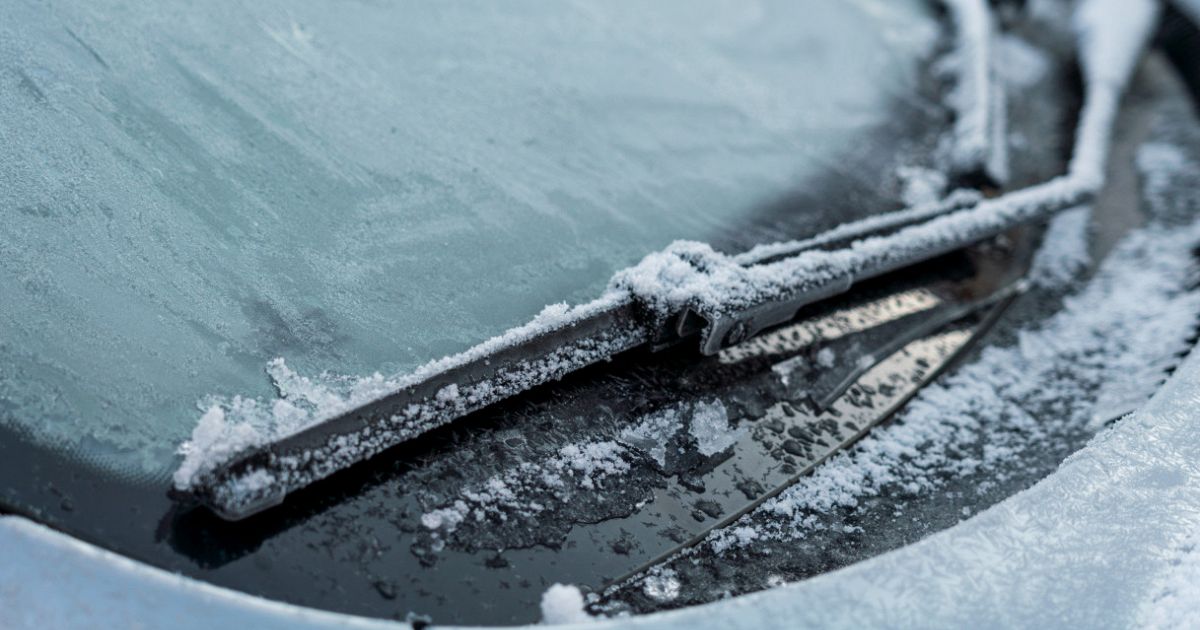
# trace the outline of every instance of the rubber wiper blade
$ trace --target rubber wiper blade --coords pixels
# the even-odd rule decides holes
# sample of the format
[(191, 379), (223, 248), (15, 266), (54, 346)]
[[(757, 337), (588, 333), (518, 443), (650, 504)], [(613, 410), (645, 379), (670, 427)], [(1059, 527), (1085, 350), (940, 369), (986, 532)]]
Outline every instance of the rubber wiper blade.
[[(837, 250), (802, 249), (794, 255), (746, 265), (699, 243), (679, 242), (617, 276), (603, 298), (575, 309), (552, 326), (524, 328), (443, 362), (444, 366), (372, 402), (268, 443), (247, 449), (199, 474), (182, 494), (205, 505), (224, 518), (236, 521), (281, 503), (287, 494), (472, 412), (640, 346), (655, 348), (697, 338), (700, 352), (709, 356), (777, 325), (793, 320), (801, 308), (843, 293), (859, 281), (911, 266), (986, 240), (1019, 225), (1047, 218), (1052, 212), (1082, 202), (1087, 191), (1053, 182), (944, 214), (881, 236), (864, 238)], [(658, 271), (670, 266), (671, 285), (665, 287)]]
[(254, 447), (204, 473), (187, 493), (227, 520), (239, 520), (281, 503), (287, 494), (394, 446), (490, 405), (646, 343), (650, 338), (650, 330), (632, 299), (606, 299), (588, 305), (580, 316), (561, 324), (524, 335), (509, 335), (485, 350), (452, 357), (448, 366), (374, 401), (264, 445)]
[[(938, 204), (885, 214), (838, 228), (813, 238), (757, 248), (738, 256), (727, 256), (699, 243), (678, 242), (614, 277), (608, 292), (598, 301), (573, 309), (569, 317), (542, 328), (527, 326), (521, 334), (508, 334), (445, 361), (370, 403), (264, 444), (245, 448), (223, 462), (205, 462), (176, 487), (184, 496), (207, 505), (224, 518), (240, 519), (280, 503), (288, 493), (481, 408), (639, 346), (659, 348), (697, 337), (701, 354), (710, 355), (796, 317), (801, 308), (847, 291), (854, 283), (931, 259), (995, 236), (1019, 224), (1044, 218), (1052, 211), (1080, 202), (1088, 191), (1066, 181), (1025, 190), (1008, 199), (985, 200), (975, 191), (959, 191)], [(990, 49), (977, 44), (990, 37), (991, 15), (981, 0), (955, 1), (960, 46), (986, 62)], [(957, 113), (962, 127), (975, 114), (997, 115), (992, 90), (971, 90), (981, 97)], [(974, 63), (959, 80), (976, 86), (992, 86), (986, 64)], [(958, 140), (995, 141), (994, 134), (957, 134)]]

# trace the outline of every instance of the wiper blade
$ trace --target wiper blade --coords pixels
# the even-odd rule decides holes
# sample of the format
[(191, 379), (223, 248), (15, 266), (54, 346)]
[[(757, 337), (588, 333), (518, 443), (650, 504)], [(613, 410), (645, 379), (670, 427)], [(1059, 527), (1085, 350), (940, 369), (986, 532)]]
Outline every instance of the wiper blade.
[(698, 243), (678, 242), (616, 276), (604, 297), (541, 326), (528, 326), (452, 358), (380, 399), (267, 444), (247, 448), (226, 461), (197, 472), (181, 490), (227, 519), (239, 519), (280, 503), (287, 494), (468, 413), (633, 348), (670, 345), (696, 336), (701, 353), (709, 355), (795, 317), (801, 307), (847, 291), (856, 282), (925, 261), (988, 239), (1022, 224), (1044, 220), (1056, 211), (1088, 201), (1102, 184), (1110, 133), (1122, 93), (1156, 16), (1149, 10), (1131, 23), (1102, 19), (1099, 13), (1085, 13), (1079, 21), (1086, 94), (1069, 173), (1051, 181), (949, 212), (875, 237), (868, 229), (842, 248), (832, 238), (817, 244), (833, 249), (809, 249), (798, 243), (774, 247), (775, 256), (738, 260)]
[(1080, 203), (1086, 192), (1052, 183), (1045, 188), (985, 201), (969, 209), (955, 211), (888, 235), (856, 241), (849, 247), (831, 250), (804, 250), (792, 256), (746, 266), (699, 243), (678, 243), (617, 277), (606, 297), (572, 311), (558, 323), (491, 343), (485, 352), (478, 348), (448, 360), (449, 366), (364, 406), (272, 442), (243, 451), (234, 458), (198, 475), (197, 481), (185, 492), (227, 519), (241, 519), (280, 503), (291, 492), (472, 412), (621, 353), (643, 346), (660, 347), (691, 339), (698, 340), (700, 352), (708, 356), (794, 318), (802, 307), (845, 292), (855, 283), (931, 259), (988, 239), (1023, 223), (1046, 218), (1052, 211)]

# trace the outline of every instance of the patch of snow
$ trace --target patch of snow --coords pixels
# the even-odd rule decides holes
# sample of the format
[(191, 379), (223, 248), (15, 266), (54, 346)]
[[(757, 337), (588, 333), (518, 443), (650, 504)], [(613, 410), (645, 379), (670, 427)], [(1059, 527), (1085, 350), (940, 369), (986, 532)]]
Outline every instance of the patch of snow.
[(478, 484), (463, 488), (449, 505), (430, 510), (421, 516), (421, 524), (437, 536), (451, 535), (465, 521), (506, 521), (513, 516), (533, 516), (548, 508), (538, 498), (550, 495), (561, 501), (570, 501), (577, 491), (603, 492), (606, 485), (627, 475), (643, 453), (663, 468), (668, 467), (667, 450), (672, 440), (686, 429), (695, 442), (695, 448), (703, 456), (710, 457), (725, 451), (744, 435), (744, 430), (731, 428), (725, 406), (718, 400), (666, 408), (647, 414), (631, 426), (623, 430), (615, 440), (582, 441), (561, 447), (554, 456), (541, 461), (521, 463)]
[(644, 580), (642, 584), (643, 592), (652, 599), (661, 603), (673, 601), (679, 596), (681, 589), (681, 583), (676, 572), (669, 568), (655, 568)]
[(237, 477), (233, 482), (233, 490), (238, 493), (245, 494), (254, 494), (268, 491), (276, 482), (274, 475), (266, 470), (259, 469), (252, 471), (246, 475)]
[(619, 441), (630, 447), (645, 453), (661, 467), (667, 467), (667, 448), (669, 443), (682, 428), (681, 410), (676, 407), (669, 407), (646, 415), (637, 423), (621, 432)]
[(540, 604), (543, 624), (563, 624), (595, 621), (585, 610), (583, 595), (577, 586), (555, 583), (548, 588), (542, 596)]
[(423, 526), (442, 535), (453, 533), (467, 518), (479, 522), (489, 519), (504, 521), (512, 515), (535, 515), (547, 508), (532, 497), (549, 492), (557, 494), (561, 500), (568, 500), (574, 488), (590, 491), (602, 490), (606, 479), (626, 473), (630, 470), (630, 457), (626, 448), (614, 441), (596, 441), (571, 444), (561, 447), (556, 455), (540, 462), (524, 462), (502, 473), (491, 477), (480, 485), (464, 488), (451, 505), (431, 510), (423, 514), (420, 519)]
[(580, 486), (587, 489), (595, 489), (607, 477), (629, 471), (629, 464), (622, 456), (625, 451), (624, 447), (612, 441), (602, 441), (567, 446), (560, 450), (559, 459), (553, 461), (562, 461), (577, 479)]
[(458, 500), (451, 507), (434, 510), (423, 514), (420, 519), (422, 526), (431, 530), (453, 531), (466, 517), (469, 512), (469, 508), (464, 501)]
[(751, 544), (760, 538), (759, 530), (750, 526), (743, 525), (728, 528), (727, 530), (723, 530), (721, 536), (713, 537), (708, 543), (711, 550), (718, 555), (723, 553), (728, 549), (732, 547), (744, 547)]
[[(215, 403), (205, 411), (193, 431), (191, 439), (180, 446), (179, 451), (184, 457), (179, 469), (174, 473), (174, 480), (177, 487), (186, 488), (196, 476), (216, 462), (224, 461), (240, 452), (244, 449), (261, 443), (263, 438), (261, 430), (253, 424), (241, 421), (231, 422), (227, 420), (225, 408)], [(229, 409), (237, 409), (246, 404), (257, 404), (236, 396), (229, 404)]]
[[(1197, 172), (1197, 165), (1187, 158), (1178, 146), (1162, 141), (1147, 143), (1139, 147), (1136, 157), (1136, 165), (1143, 183), (1142, 194), (1149, 204), (1163, 214), (1169, 214), (1170, 209), (1181, 202), (1188, 203), (1179, 193), (1180, 185), (1176, 179), (1187, 174)], [(1166, 356), (1139, 366), (1133, 366), (1119, 377), (1106, 382), (1098, 394), (1092, 423), (1097, 429), (1105, 423), (1132, 412), (1152, 395), (1159, 387), (1166, 376), (1166, 371), (1175, 361), (1175, 357)]]

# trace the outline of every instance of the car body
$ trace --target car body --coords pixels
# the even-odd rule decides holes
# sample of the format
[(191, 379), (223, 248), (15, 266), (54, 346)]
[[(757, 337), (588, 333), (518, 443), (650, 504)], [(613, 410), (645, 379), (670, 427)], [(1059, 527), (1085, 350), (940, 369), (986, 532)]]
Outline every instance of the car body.
[[(1075, 23), (1059, 4), (904, 3), (886, 7), (865, 0), (838, 8), (814, 5), (610, 7), (355, 6), (230, 7), (197, 15), (187, 7), (12, 6), (8, 60), (14, 150), (1, 177), (15, 213), (8, 229), (6, 336), (0, 431), (4, 607), (15, 626), (108, 624), (380, 626), (396, 621), (491, 625), (567, 619), (545, 593), (558, 582), (584, 586), (588, 610), (631, 625), (778, 625), (784, 617), (817, 625), (958, 623), (1122, 625), (1136, 620), (1165, 558), (1188, 530), (1190, 440), (1184, 414), (1195, 361), (1180, 362), (1195, 339), (1189, 260), (1197, 141), (1192, 6), (1083, 0)], [(721, 265), (782, 269), (870, 249), (883, 261), (833, 292), (773, 297), (731, 313), (695, 301), (660, 312), (640, 281), (682, 261), (717, 279)], [(461, 402), (492, 371), (540, 352), (558, 365), (493, 397)], [(356, 434), (432, 401), (428, 426), (336, 459)], [(573, 360), (560, 347), (593, 348), (592, 324), (630, 332), (637, 343)], [(286, 469), (264, 468), (312, 441), (303, 478), (271, 495)], [(306, 424), (230, 447), (240, 427), (273, 428), (299, 413)], [(204, 444), (228, 459), (176, 476)], [(1095, 569), (1123, 571), (1142, 590), (1122, 594)], [(572, 319), (569, 307), (599, 296), (602, 317)], [(221, 483), (270, 500), (222, 504)], [(1112, 163), (1094, 201), (1096, 144)], [(1026, 579), (1051, 606), (1018, 608)], [(1153, 25), (1163, 36), (1142, 63), (1136, 46)], [(851, 236), (776, 247), (769, 244), (838, 232)], [(1099, 482), (1106, 460), (1135, 462)], [(1120, 562), (1099, 552), (1129, 538)], [(798, 59), (810, 83), (788, 81)]]

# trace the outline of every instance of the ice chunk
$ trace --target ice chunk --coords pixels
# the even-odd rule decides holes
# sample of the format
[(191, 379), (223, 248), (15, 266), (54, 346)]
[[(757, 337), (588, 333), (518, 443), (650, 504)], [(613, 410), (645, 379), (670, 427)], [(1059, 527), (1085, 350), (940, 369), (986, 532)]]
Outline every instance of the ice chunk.
[(622, 442), (647, 454), (661, 467), (667, 467), (667, 447), (669, 443), (682, 428), (681, 411), (675, 407), (668, 407), (646, 415), (634, 425), (622, 431), (620, 438)]
[(695, 438), (699, 452), (705, 456), (712, 456), (725, 450), (732, 446), (745, 431), (735, 430), (730, 426), (726, 409), (718, 399), (713, 401), (697, 403), (693, 410), (689, 432)]

